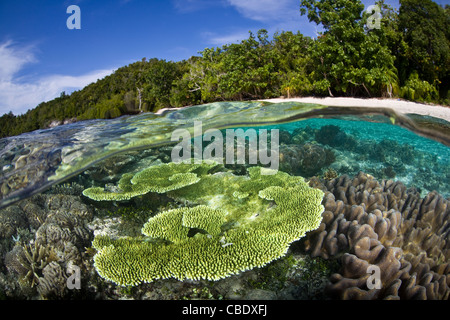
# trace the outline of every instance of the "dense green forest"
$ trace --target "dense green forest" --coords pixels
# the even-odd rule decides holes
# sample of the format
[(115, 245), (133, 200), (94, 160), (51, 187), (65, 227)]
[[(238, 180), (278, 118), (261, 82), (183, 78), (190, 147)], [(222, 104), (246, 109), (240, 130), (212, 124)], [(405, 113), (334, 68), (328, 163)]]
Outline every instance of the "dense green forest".
[(76, 119), (113, 118), (126, 114), (153, 111), (166, 107), (179, 107), (217, 101), (244, 100), (280, 97), (311, 96), (388, 97), (415, 101), (449, 104), (450, 62), (450, 5), (442, 7), (430, 0), (400, 0), (400, 8), (396, 10), (381, 1), (377, 2), (382, 16), (380, 28), (368, 28), (368, 21), (374, 17), (365, 11), (364, 5), (358, 0), (301, 0), (300, 13), (324, 29), (317, 39), (308, 38), (299, 32), (280, 32), (271, 36), (263, 29), (254, 34), (250, 32), (249, 38), (238, 43), (205, 49), (189, 59), (177, 62), (146, 58), (116, 70), (113, 74), (68, 95), (64, 93), (54, 100), (42, 103), (25, 114), (16, 116), (11, 113), (0, 116), (0, 138), (47, 127), (54, 120)]

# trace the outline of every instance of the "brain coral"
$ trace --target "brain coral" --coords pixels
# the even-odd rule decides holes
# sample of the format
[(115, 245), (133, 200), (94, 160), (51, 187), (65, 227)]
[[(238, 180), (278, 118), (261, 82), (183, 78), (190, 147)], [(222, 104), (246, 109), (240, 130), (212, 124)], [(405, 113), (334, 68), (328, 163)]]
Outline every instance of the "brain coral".
[[(143, 226), (142, 232), (146, 237), (112, 239), (103, 236), (94, 238), (93, 245), (98, 251), (94, 258), (95, 268), (102, 277), (123, 286), (132, 285), (164, 278), (217, 280), (239, 272), (261, 266), (285, 255), (291, 243), (302, 237), (308, 232), (317, 228), (321, 221), (323, 192), (312, 188), (300, 177), (294, 177), (282, 172), (271, 175), (262, 175), (259, 167), (249, 168), (249, 176), (236, 176), (227, 172), (212, 174), (202, 173), (198, 182), (167, 193), (167, 195), (181, 202), (186, 200), (197, 205), (162, 212), (153, 217)], [(185, 170), (191, 172), (187, 166)]]
[[(304, 243), (313, 256), (319, 256), (326, 259), (339, 258), (342, 264), (341, 271), (331, 277), (327, 290), (332, 296), (343, 299), (449, 299), (450, 271), (449, 259), (450, 255), (450, 206), (448, 201), (435, 192), (429, 193), (423, 200), (415, 189), (407, 189), (402, 183), (389, 180), (377, 181), (368, 175), (361, 173), (353, 179), (345, 176), (328, 181), (325, 185), (316, 180), (315, 183), (325, 191), (323, 220), (319, 228), (309, 234)], [(368, 289), (372, 274), (370, 271), (374, 266), (379, 267), (381, 279), (381, 288)]]

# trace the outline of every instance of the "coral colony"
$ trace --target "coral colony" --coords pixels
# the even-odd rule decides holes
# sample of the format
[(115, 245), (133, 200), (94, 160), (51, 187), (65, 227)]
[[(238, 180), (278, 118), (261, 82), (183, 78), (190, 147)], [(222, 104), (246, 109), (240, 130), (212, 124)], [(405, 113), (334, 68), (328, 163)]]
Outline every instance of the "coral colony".
[(162, 212), (149, 219), (142, 229), (142, 233), (146, 237), (112, 239), (105, 236), (97, 236), (92, 243), (98, 253), (94, 258), (96, 269), (102, 277), (123, 286), (136, 285), (143, 282), (151, 282), (157, 279), (174, 278), (181, 280), (190, 279), (218, 280), (239, 272), (262, 266), (285, 255), (291, 243), (305, 236), (306, 232), (317, 229), (321, 222), (324, 208), (321, 204), (324, 194), (321, 190), (310, 188), (303, 178), (289, 175), (283, 172), (277, 172), (270, 175), (262, 175), (260, 166), (248, 168), (248, 176), (237, 176), (229, 172), (208, 173), (212, 168), (216, 171), (218, 164), (211, 163), (193, 164), (180, 164), (170, 163), (150, 167), (132, 176), (126, 175), (118, 186), (123, 192), (115, 193), (99, 188), (87, 188), (82, 194), (94, 200), (123, 200), (148, 192), (166, 193), (170, 197), (181, 202), (197, 203), (196, 207), (183, 207)]
[[(319, 228), (308, 234), (305, 246), (312, 256), (327, 259), (336, 258), (341, 261), (342, 266), (339, 272), (332, 275), (326, 289), (329, 296), (341, 299), (386, 299), (390, 300), (409, 299), (449, 299), (448, 275), (450, 267), (448, 260), (450, 252), (448, 239), (450, 231), (450, 202), (436, 192), (430, 193), (423, 199), (414, 188), (408, 190), (402, 183), (389, 180), (376, 181), (372, 176), (361, 173), (353, 179), (345, 175), (323, 184), (315, 179), (314, 185), (325, 191), (323, 219)], [(367, 281), (370, 276), (368, 268), (382, 270), (379, 287), (371, 287)]]

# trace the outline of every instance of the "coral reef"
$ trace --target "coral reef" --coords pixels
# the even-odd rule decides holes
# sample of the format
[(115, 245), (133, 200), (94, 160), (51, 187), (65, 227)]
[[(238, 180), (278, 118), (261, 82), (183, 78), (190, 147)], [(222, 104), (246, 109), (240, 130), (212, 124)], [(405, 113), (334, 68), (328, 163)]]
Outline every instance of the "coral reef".
[[(253, 167), (248, 169), (248, 176), (236, 176), (228, 172), (205, 174), (213, 165), (206, 166), (171, 164), (177, 175), (193, 172), (192, 168), (200, 169), (198, 182), (167, 192), (168, 196), (182, 202), (195, 203), (195, 207), (186, 207), (162, 212), (152, 218), (142, 227), (142, 232), (147, 238), (133, 238), (127, 237), (115, 239), (100, 235), (94, 239), (93, 246), (99, 251), (94, 258), (96, 270), (104, 278), (123, 286), (134, 285), (144, 282), (148, 283), (162, 278), (218, 280), (239, 272), (262, 266), (285, 255), (291, 243), (319, 226), (323, 209), (321, 205), (323, 194), (320, 190), (310, 188), (302, 178), (279, 172), (268, 175), (261, 174), (262, 167)], [(154, 183), (154, 189), (163, 192), (172, 189), (165, 187), (172, 175), (166, 173), (166, 178)], [(138, 181), (144, 174), (138, 173), (133, 177)], [(160, 168), (150, 168), (152, 172)]]
[(323, 179), (327, 180), (331, 180), (337, 178), (338, 176), (337, 172), (334, 169), (330, 168), (323, 174)]
[(47, 298), (54, 298), (63, 297), (67, 288), (67, 276), (65, 271), (60, 264), (55, 261), (52, 261), (45, 266), (42, 270), (42, 277), (39, 278), (39, 284), (37, 288), (38, 293), (43, 297)]
[[(426, 142), (402, 133), (398, 140), (382, 135), (378, 137), (371, 134), (358, 124), (349, 126), (345, 129), (337, 125), (332, 124), (313, 127), (308, 126), (295, 128), (289, 131), (281, 129), (282, 137), (280, 148), (280, 169), (289, 173), (309, 177), (325, 174), (326, 170), (333, 169), (339, 176), (346, 174), (354, 177), (361, 171), (368, 173), (379, 179), (396, 179), (402, 181), (408, 186), (416, 187), (423, 198), (428, 193), (437, 189), (445, 198), (450, 195), (449, 183), (450, 175), (450, 169), (445, 160), (447, 156), (447, 151), (442, 149), (437, 145), (426, 146)], [(326, 152), (329, 157), (327, 162), (321, 149)], [(303, 157), (309, 152), (311, 156), (309, 161)], [(309, 145), (313, 145), (308, 149), (304, 149)]]
[(46, 192), (48, 193), (47, 194), (70, 195), (81, 196), (83, 190), (85, 189), (84, 186), (74, 181), (71, 182), (65, 183), (64, 183), (52, 186), (50, 190)]
[[(92, 218), (93, 214), (92, 209), (80, 201), (80, 197), (66, 195), (40, 194), (4, 209), (0, 212), (9, 212), (13, 210), (25, 218), (28, 222), (33, 235), (31, 239), (17, 239), (15, 246), (5, 254), (4, 263), (7, 269), (13, 274), (18, 274), (20, 287), (10, 294), (20, 295), (22, 291), (26, 291), (28, 295), (38, 294), (41, 298), (61, 298), (67, 293), (66, 281), (67, 277), (65, 273), (69, 265), (85, 266), (83, 258), (85, 247), (89, 247), (91, 242), (91, 234), (86, 225)], [(17, 228), (14, 232), (20, 232)]]
[[(292, 134), (291, 143), (299, 145), (304, 144), (307, 142), (311, 142), (311, 141), (315, 134), (316, 130), (310, 127), (311, 126), (307, 126), (304, 128), (297, 128), (292, 131)], [(285, 143), (288, 144), (290, 143)]]
[(374, 143), (364, 152), (368, 151), (370, 159), (376, 160), (387, 163), (388, 165), (405, 164), (409, 164), (413, 163), (415, 156), (415, 151), (413, 147), (406, 144), (401, 144), (396, 141), (383, 139), (378, 143)]
[(42, 273), (42, 271), (48, 264), (57, 259), (55, 253), (50, 249), (35, 243), (33, 244), (21, 246), (22, 245), (15, 246), (13, 250), (6, 255), (5, 260), (9, 269), (12, 269), (18, 273), (21, 281), (28, 284), (33, 287), (39, 283), (39, 279)]
[(0, 238), (5, 238), (10, 239), (16, 235), (18, 229), (22, 228), (26, 228), (28, 225), (26, 216), (22, 210), (16, 206), (10, 206), (0, 211)]
[(42, 141), (33, 143), (32, 142), (26, 143), (18, 142), (12, 149), (10, 145), (5, 146), (4, 151), (0, 160), (4, 169), (0, 187), (0, 199), (4, 199), (13, 192), (30, 186), (34, 183), (41, 184), (45, 182), (45, 172), (53, 172), (55, 167), (61, 162), (61, 151), (53, 149), (51, 143)]
[[(326, 291), (334, 297), (345, 299), (448, 299), (450, 292), (449, 286), (450, 258), (450, 202), (435, 192), (431, 192), (423, 199), (415, 189), (407, 189), (402, 183), (389, 180), (383, 180), (379, 182), (369, 175), (361, 173), (353, 179), (343, 176), (324, 183), (315, 178), (309, 183), (325, 191), (323, 220), (320, 227), (315, 231), (309, 233), (305, 241), (305, 248), (315, 257), (340, 259), (342, 266), (340, 271), (331, 277)], [(370, 270), (380, 270), (380, 287), (370, 285), (373, 279)]]

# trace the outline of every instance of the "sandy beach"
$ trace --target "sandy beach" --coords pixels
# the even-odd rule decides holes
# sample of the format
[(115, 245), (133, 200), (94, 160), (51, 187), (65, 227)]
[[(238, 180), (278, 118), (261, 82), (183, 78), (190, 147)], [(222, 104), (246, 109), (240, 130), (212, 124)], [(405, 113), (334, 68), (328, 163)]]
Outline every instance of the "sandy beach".
[[(335, 97), (320, 98), (312, 97), (304, 97), (302, 98), (280, 98), (257, 100), (255, 101), (266, 101), (274, 103), (295, 101), (293, 102), (313, 103), (323, 105), (341, 107), (359, 107), (390, 108), (400, 113), (406, 114), (410, 113), (415, 114), (433, 116), (433, 117), (443, 119), (450, 122), (450, 107), (435, 105), (431, 105), (402, 100), (396, 99), (385, 99), (375, 98), (367, 99), (357, 98)], [(175, 110), (178, 108), (165, 108), (157, 111), (156, 114), (161, 114), (166, 111), (171, 110)]]
[(370, 99), (338, 97), (317, 98), (313, 97), (306, 97), (302, 98), (293, 98), (287, 99), (280, 98), (276, 99), (258, 100), (261, 101), (266, 101), (275, 103), (293, 101), (307, 103), (313, 103), (323, 105), (341, 107), (381, 107), (390, 108), (400, 113), (406, 114), (411, 113), (415, 114), (433, 116), (433, 117), (443, 119), (450, 122), (450, 107), (435, 105), (431, 105), (395, 99), (378, 99), (374, 98)]

